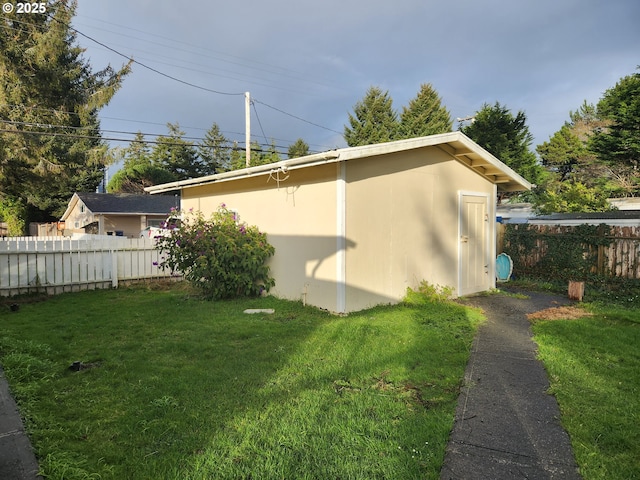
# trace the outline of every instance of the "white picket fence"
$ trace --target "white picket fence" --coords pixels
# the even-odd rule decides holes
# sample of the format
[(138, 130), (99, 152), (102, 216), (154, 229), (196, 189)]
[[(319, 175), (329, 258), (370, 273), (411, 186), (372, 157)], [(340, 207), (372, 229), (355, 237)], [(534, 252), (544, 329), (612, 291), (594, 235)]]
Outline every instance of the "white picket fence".
[(156, 249), (154, 240), (145, 238), (129, 238), (93, 235), (82, 238), (50, 237), (25, 237), (0, 239), (0, 296), (9, 296), (19, 294), (37, 292), (55, 294), (64, 292), (100, 288), (116, 288), (120, 282), (169, 277), (172, 273), (161, 269), (156, 265), (160, 260), (160, 252)]

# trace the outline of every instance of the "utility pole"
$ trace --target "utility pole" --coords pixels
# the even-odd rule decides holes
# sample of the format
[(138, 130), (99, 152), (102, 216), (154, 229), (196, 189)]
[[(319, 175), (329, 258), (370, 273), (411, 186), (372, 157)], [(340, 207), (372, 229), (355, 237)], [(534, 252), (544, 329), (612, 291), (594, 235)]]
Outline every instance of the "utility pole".
[(246, 153), (246, 167), (250, 167), (250, 159), (251, 149), (250, 136), (251, 138), (250, 129), (250, 102), (251, 104), (250, 96), (250, 92), (245, 92), (245, 131)]

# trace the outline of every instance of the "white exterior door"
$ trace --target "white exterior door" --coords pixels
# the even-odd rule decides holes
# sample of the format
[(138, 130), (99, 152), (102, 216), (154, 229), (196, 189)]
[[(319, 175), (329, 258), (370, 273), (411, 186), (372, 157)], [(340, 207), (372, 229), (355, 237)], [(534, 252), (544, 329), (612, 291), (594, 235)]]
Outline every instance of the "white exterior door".
[(491, 287), (490, 270), (489, 239), (488, 196), (460, 193), (459, 233), (459, 282), (458, 295), (464, 295), (487, 290)]

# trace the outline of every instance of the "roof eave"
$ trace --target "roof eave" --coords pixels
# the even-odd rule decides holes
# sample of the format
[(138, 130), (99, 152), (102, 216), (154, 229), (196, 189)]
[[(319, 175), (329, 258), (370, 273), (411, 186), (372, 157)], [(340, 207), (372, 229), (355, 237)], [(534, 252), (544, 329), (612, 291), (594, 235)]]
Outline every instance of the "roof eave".
[(530, 183), (487, 151), (460, 132), (447, 133), (384, 143), (340, 149), (293, 159), (284, 160), (271, 164), (256, 166), (213, 175), (153, 186), (145, 188), (148, 193), (155, 194), (179, 190), (183, 188), (221, 182), (267, 174), (280, 170), (284, 171), (324, 164), (372, 156), (376, 156), (427, 147), (438, 147), (497, 186), (500, 191), (524, 191), (533, 188)]
[(75, 206), (79, 200), (79, 197), (77, 193), (74, 193), (71, 199), (67, 208), (60, 219), (62, 221), (66, 221)]

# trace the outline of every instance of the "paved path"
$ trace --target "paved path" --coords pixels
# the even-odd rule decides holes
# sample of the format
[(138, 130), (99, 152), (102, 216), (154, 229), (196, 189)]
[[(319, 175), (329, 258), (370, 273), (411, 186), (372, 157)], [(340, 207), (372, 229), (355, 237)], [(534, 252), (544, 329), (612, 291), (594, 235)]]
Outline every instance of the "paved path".
[(576, 480), (580, 478), (568, 436), (560, 424), (560, 413), (555, 397), (546, 393), (549, 386), (547, 374), (541, 362), (536, 359), (536, 344), (531, 340), (530, 325), (525, 314), (570, 302), (566, 298), (544, 294), (527, 292), (529, 299), (519, 299), (502, 295), (482, 296), (469, 299), (466, 303), (483, 308), (488, 320), (481, 326), (475, 339), (469, 363), (465, 375), (465, 386), (459, 398), (455, 421), (440, 479), (445, 480), (487, 479), (498, 480), (523, 479), (536, 480), (549, 479)]
[(14, 400), (10, 393), (4, 373), (0, 367), (0, 479), (13, 480), (33, 480), (39, 478), (37, 474), (39, 467), (24, 428)]

